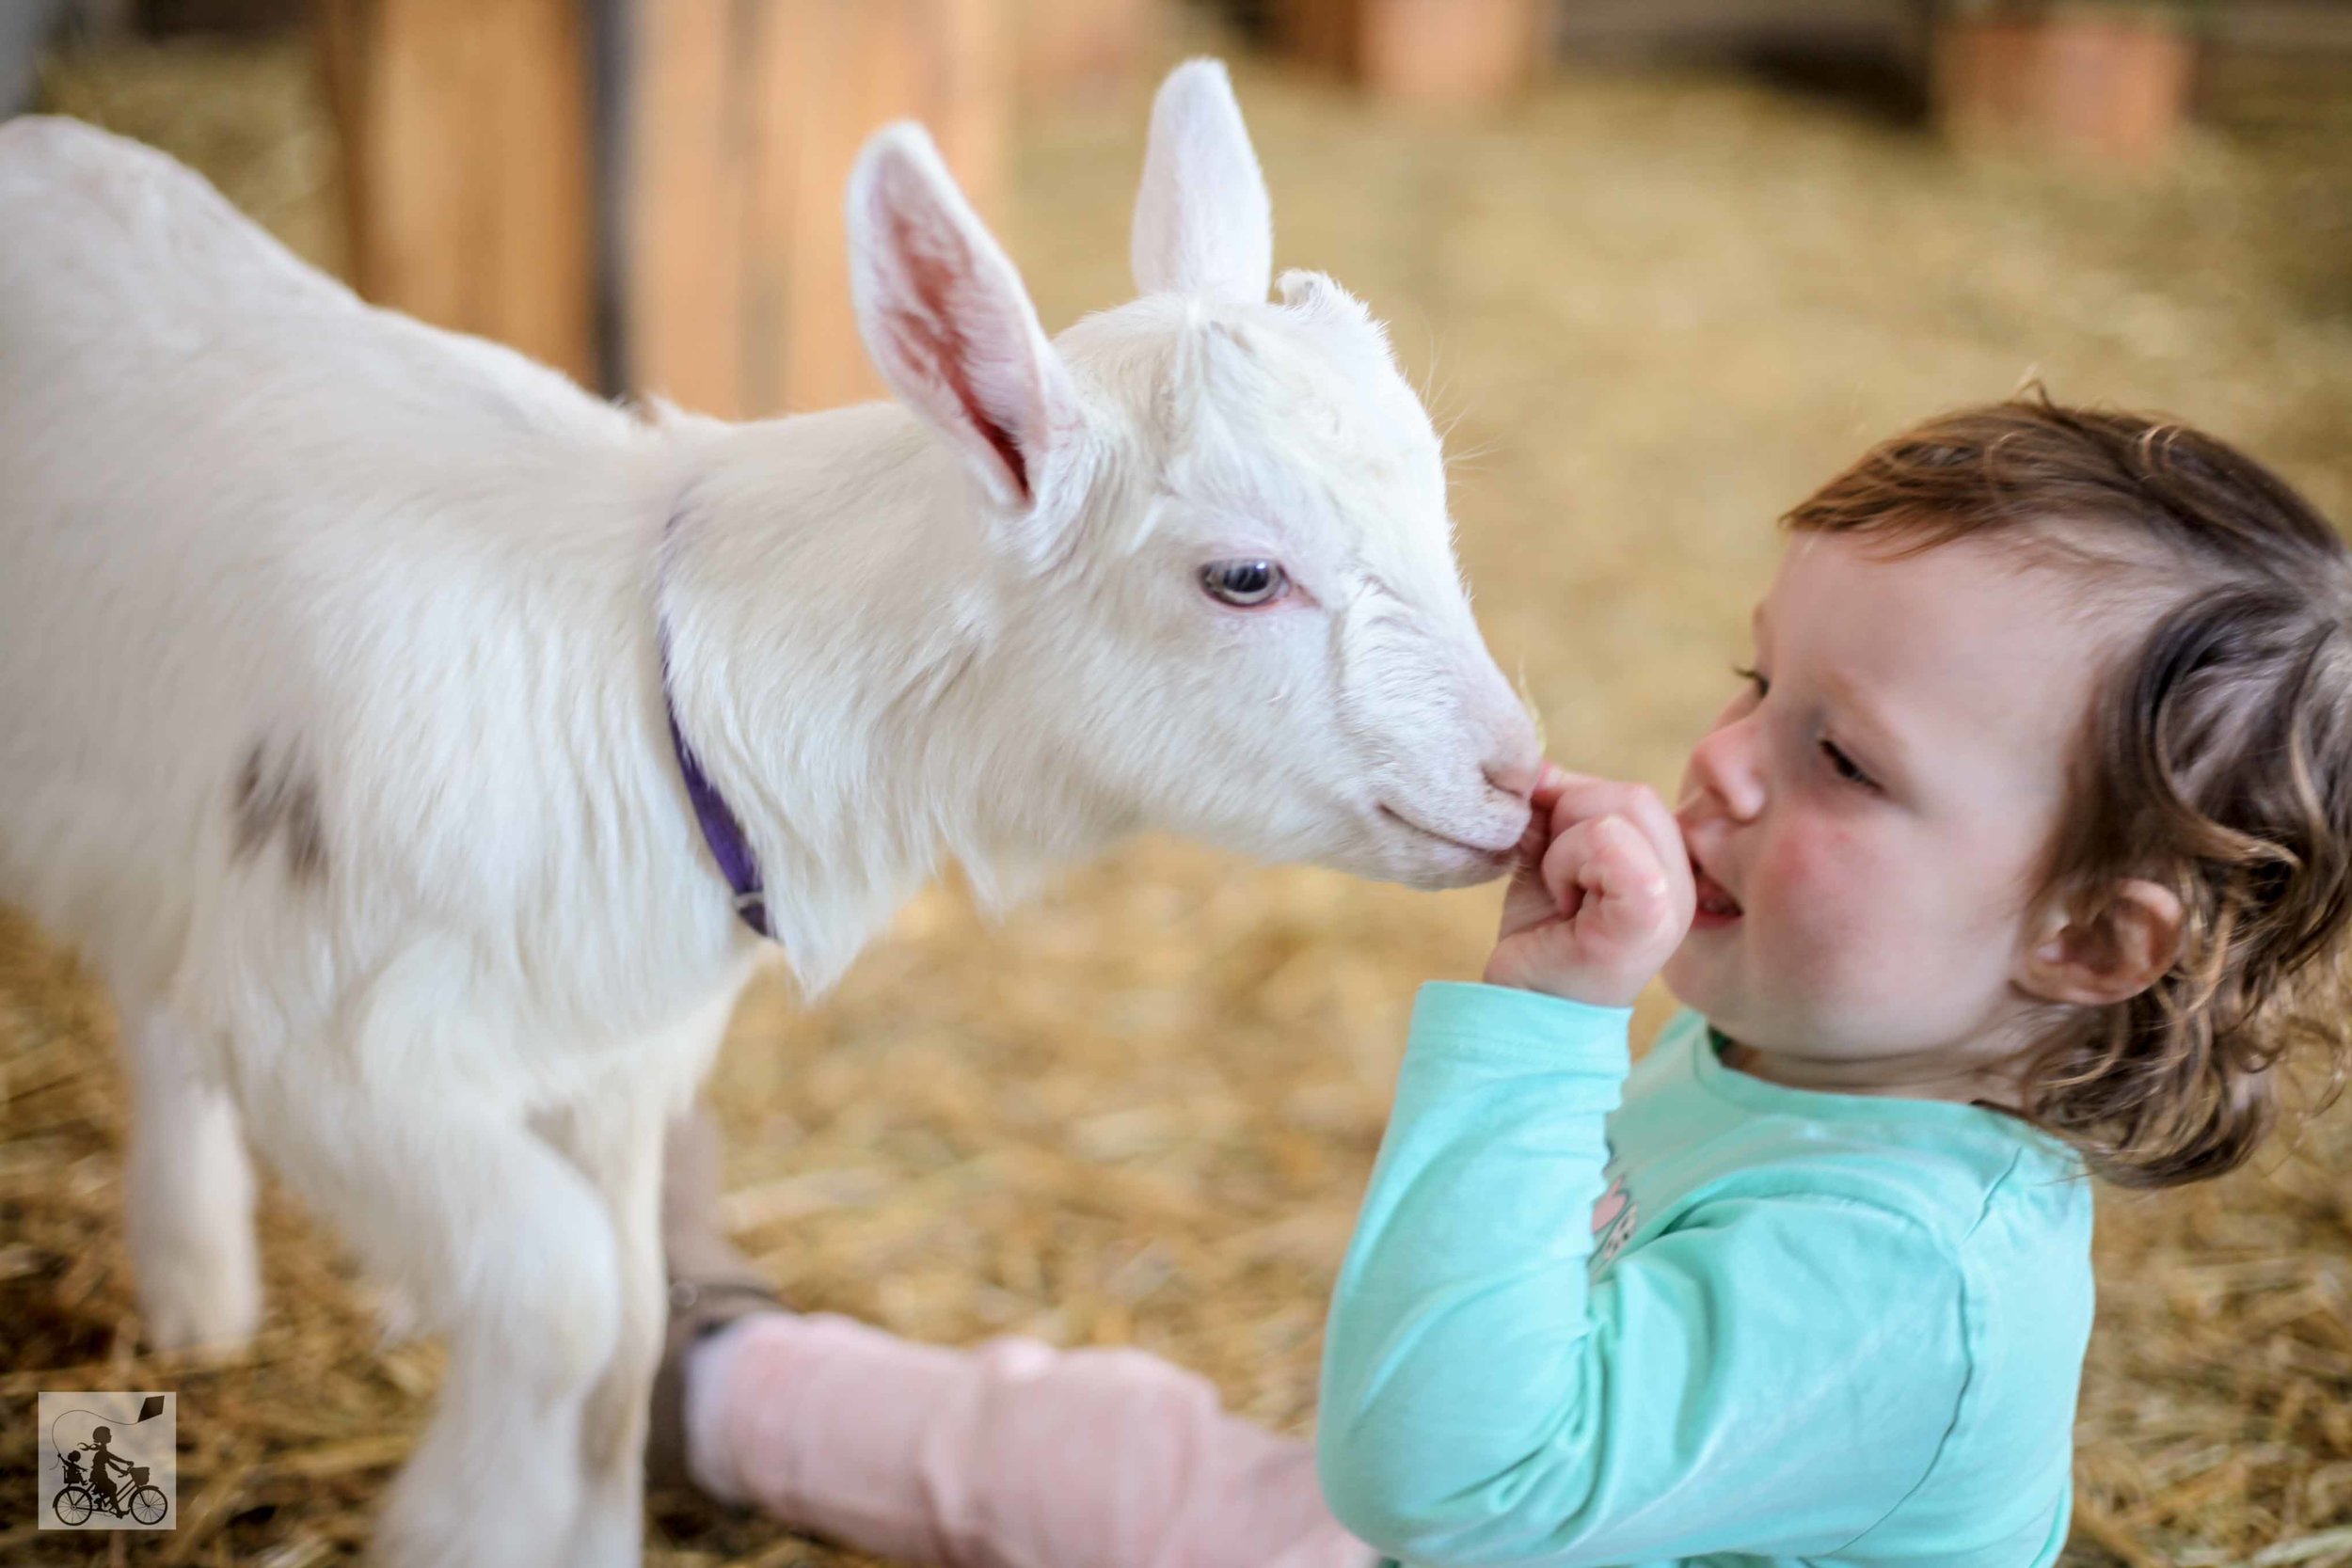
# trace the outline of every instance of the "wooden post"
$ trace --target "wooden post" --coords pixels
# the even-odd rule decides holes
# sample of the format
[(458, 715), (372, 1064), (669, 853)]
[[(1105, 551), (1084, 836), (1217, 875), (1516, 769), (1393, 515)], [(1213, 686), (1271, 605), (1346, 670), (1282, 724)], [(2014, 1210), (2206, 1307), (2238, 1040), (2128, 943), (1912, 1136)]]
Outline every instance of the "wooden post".
[(1282, 0), (1278, 17), (1283, 45), (1295, 55), (1360, 84), (1374, 93), (1396, 102), (1452, 106), (1482, 104), (1507, 98), (1527, 85), (1541, 53), (1547, 7), (1534, 0)]
[(592, 168), (583, 32), (576, 0), (319, 0), (326, 71), (344, 162), (354, 285), (363, 296), (441, 325), (497, 339), (596, 386), (593, 285)]
[(628, 386), (714, 415), (741, 418), (821, 407), (880, 394), (850, 311), (843, 205), (846, 181), (858, 150), (875, 128), (899, 118), (924, 120), (977, 208), (986, 214), (998, 198), (1006, 158), (1009, 68), (996, 0), (638, 0), (629, 57), (635, 90), (626, 135), (624, 312)]
[(2124, 164), (2149, 164), (2168, 151), (2185, 116), (2195, 57), (2194, 43), (2178, 23), (2161, 15), (2057, 9), (2048, 13), (1964, 15), (1943, 24), (1934, 42), (1932, 85), (1940, 120), (1960, 142), (2096, 158)]

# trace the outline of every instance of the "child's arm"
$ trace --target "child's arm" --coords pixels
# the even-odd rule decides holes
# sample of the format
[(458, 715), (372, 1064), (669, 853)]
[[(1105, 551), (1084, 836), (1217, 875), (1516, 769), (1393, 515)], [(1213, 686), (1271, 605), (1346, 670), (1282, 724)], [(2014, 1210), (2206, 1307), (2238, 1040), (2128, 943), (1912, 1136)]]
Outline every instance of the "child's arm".
[[(1593, 1207), (1602, 1193), (1603, 1127), (1627, 1070), (1627, 1008), (1491, 986), (1430, 985), (1422, 992), (1391, 1122), (1329, 1318), (1318, 1458), (1327, 1499), (1343, 1524), (1374, 1545), (1422, 1565), (1626, 1563), (1728, 1548), (1827, 1553), (1867, 1532), (1924, 1476), (1955, 1416), (1966, 1370), (1955, 1263), (1901, 1215), (1865, 1205), (1765, 1193), (1724, 1198), (1621, 1260), (1598, 1288), (1588, 1284)], [(1490, 974), (1613, 1002), (1630, 1000), (1688, 921), (1667, 845), (1654, 799), (1618, 802), (1619, 829), (1577, 831), (1577, 815), (1609, 799), (1575, 784), (1561, 808), (1534, 896), (1521, 879)]]
[(1602, 1126), (1625, 1070), (1625, 1012), (1486, 987), (1431, 985), (1422, 994), (1392, 1123), (1337, 1292), (1328, 1328), (1317, 1456), (1327, 1502), (1353, 1534), (1407, 1561), (1440, 1568), (1523, 1562), (1618, 1564), (1734, 1549), (1824, 1555), (1866, 1533), (1925, 1475), (1954, 1416), (1966, 1373), (1957, 1268), (1931, 1239), (1891, 1212), (1820, 1198), (1758, 1195), (1720, 1201), (1622, 1259), (1597, 1287), (1587, 1286), (1593, 1206), (1601, 1194)]

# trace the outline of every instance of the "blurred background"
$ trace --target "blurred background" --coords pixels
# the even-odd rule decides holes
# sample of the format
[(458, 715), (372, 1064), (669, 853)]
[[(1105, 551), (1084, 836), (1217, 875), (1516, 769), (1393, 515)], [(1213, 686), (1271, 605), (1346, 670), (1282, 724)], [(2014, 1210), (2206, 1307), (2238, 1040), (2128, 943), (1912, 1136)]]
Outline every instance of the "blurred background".
[[(2343, 522), (2352, 519), (2352, 2), (1974, 4), (1874, 0), (0, 0), (0, 115), (31, 106), (94, 119), (183, 157), (299, 253), (386, 304), (516, 344), (599, 388), (746, 418), (874, 395), (847, 309), (839, 189), (856, 146), (885, 119), (922, 117), (1026, 276), (1049, 330), (1127, 297), (1127, 214), (1156, 73), (1190, 51), (1231, 57), (1275, 199), (1278, 264), (1325, 268), (1371, 301), (1449, 438), (1462, 554), (1489, 640), (1544, 716), (1555, 756), (1673, 788), (1686, 745), (1726, 695), (1784, 511), (1872, 440), (1935, 411), (2042, 381), (2058, 399), (2166, 410), (2247, 446)], [(711, 1094), (729, 1130), (729, 1220), (793, 1300), (950, 1342), (1004, 1332), (1149, 1347), (1207, 1372), (1251, 1417), (1307, 1430), (1323, 1306), (1379, 1134), (1415, 983), (1476, 974), (1494, 914), (1491, 890), (1430, 897), (1147, 842), (992, 925), (952, 886), (924, 896), (832, 996), (808, 1006), (768, 980), (747, 1001)], [(0, 914), (0, 1395), (22, 1411), (41, 1386), (179, 1389), (183, 1528), (113, 1554), (287, 1568), (350, 1560), (438, 1375), (431, 1348), (384, 1343), (346, 1267), (282, 1196), (269, 1199), (271, 1325), (252, 1352), (224, 1363), (144, 1356), (119, 1239), (120, 1098), (104, 1001), (28, 926)], [(2303, 1122), (2245, 1175), (2195, 1192), (2103, 1200), (2101, 1318), (2081, 1416), (2076, 1568), (2282, 1568), (2352, 1561), (2352, 1113)], [(839, 1564), (843, 1555), (675, 1496), (655, 1500), (655, 1563)], [(31, 1423), (0, 1426), (0, 1559), (84, 1563), (91, 1548), (32, 1532)]]

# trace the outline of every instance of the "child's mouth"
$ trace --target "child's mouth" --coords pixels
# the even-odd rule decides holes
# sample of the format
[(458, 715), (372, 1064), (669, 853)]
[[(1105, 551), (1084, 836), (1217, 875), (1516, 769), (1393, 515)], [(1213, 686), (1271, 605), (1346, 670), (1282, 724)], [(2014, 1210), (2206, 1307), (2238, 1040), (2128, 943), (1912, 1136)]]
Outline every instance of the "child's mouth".
[(1737, 921), (1742, 913), (1740, 906), (1731, 895), (1694, 863), (1692, 866), (1696, 904), (1692, 925), (1694, 928), (1720, 928)]

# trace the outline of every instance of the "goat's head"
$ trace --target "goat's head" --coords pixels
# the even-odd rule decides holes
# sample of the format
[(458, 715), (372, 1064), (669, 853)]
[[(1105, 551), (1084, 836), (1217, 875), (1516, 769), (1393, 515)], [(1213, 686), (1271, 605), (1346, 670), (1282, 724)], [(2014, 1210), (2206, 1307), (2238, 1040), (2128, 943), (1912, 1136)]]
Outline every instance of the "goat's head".
[(861, 326), (877, 365), (898, 395), (955, 448), (972, 478), (973, 510), (1017, 602), (1004, 632), (1022, 675), (1025, 724), (1136, 826), (1173, 831), (1253, 854), (1436, 887), (1482, 880), (1503, 868), (1525, 826), (1538, 748), (1531, 723), (1479, 638), (1453, 556), (1439, 443), (1375, 321), (1339, 286), (1316, 273), (1287, 273), (1270, 302), (1271, 230), (1266, 191), (1222, 66), (1200, 60), (1179, 69), (1160, 90), (1134, 228), (1132, 265), (1143, 297), (1046, 340), (1015, 271), (968, 208), (920, 130), (899, 125), (879, 135), (859, 162), (849, 195), (853, 285)]

